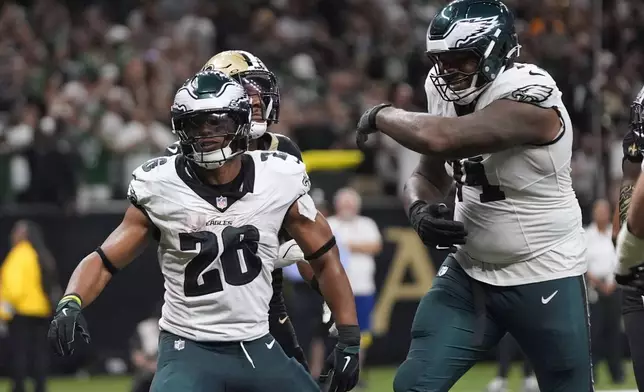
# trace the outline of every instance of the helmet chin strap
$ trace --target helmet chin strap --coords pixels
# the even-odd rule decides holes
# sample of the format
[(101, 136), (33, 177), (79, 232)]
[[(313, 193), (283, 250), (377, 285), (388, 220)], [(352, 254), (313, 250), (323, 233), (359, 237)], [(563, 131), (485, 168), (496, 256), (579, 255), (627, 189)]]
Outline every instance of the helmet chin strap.
[[(257, 139), (264, 135), (267, 130), (268, 124), (266, 120), (261, 122), (251, 121), (251, 125), (250, 134), (251, 139)], [(273, 101), (274, 100), (270, 99), (265, 109), (265, 117), (266, 119), (271, 112), (273, 107)]]

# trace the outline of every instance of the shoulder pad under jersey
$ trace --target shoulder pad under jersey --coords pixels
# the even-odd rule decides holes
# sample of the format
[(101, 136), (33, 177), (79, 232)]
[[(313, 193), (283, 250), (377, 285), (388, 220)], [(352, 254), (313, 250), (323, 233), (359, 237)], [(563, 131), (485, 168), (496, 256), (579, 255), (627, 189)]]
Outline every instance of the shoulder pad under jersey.
[(290, 194), (291, 190), (300, 196), (306, 194), (310, 189), (310, 181), (307, 173), (305, 164), (295, 156), (279, 151), (266, 151), (258, 150), (246, 153), (254, 159), (256, 171), (256, 178), (266, 181), (272, 186), (276, 186), (280, 189), (286, 189)]
[(302, 154), (299, 148), (296, 143), (286, 136), (279, 134), (271, 134), (272, 138), (273, 136), (277, 142), (276, 145), (276, 150), (290, 154), (296, 157), (302, 161)]
[(643, 137), (630, 130), (625, 134), (622, 144), (623, 150), (623, 159), (636, 163), (642, 162), (644, 158), (643, 154), (644, 148), (644, 142)]
[(131, 180), (128, 189), (128, 200), (134, 205), (139, 208), (144, 208), (152, 195), (156, 195), (161, 194), (173, 177), (176, 177), (175, 168), (175, 161), (178, 155), (166, 157), (164, 156), (151, 159), (146, 162), (133, 171)]
[(519, 102), (523, 102), (546, 108), (549, 108), (561, 106), (561, 92), (558, 88), (554, 80), (549, 73), (536, 65), (530, 64), (515, 63), (511, 68), (501, 73), (481, 95), (478, 100), (477, 105), (477, 110), (484, 108), (493, 102), (500, 99), (509, 99)]

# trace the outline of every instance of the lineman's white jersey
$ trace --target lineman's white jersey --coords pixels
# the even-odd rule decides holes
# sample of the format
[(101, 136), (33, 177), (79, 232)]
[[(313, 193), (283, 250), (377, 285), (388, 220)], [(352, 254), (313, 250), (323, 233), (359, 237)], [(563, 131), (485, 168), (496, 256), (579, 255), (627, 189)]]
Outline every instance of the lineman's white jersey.
[[(471, 277), (483, 282), (500, 286), (524, 284), (579, 275), (586, 271), (584, 235), (579, 205), (572, 187), (571, 166), (573, 132), (571, 122), (556, 83), (546, 71), (532, 64), (516, 64), (499, 76), (479, 97), (475, 110), (480, 110), (498, 99), (509, 99), (556, 110), (562, 123), (559, 135), (550, 143), (543, 145), (526, 145), (499, 152), (447, 163), (446, 167), (459, 185), (455, 210), (455, 219), (464, 223), (468, 232), (467, 243), (458, 249), (454, 257)], [(442, 100), (428, 77), (425, 86), (428, 98), (428, 112), (434, 116), (457, 117), (453, 104)]]
[(269, 301), (272, 295), (271, 274), (278, 255), (278, 233), (290, 206), (308, 192), (310, 185), (304, 164), (292, 156), (278, 152), (254, 151), (242, 155), (243, 182), (239, 180), (235, 187), (239, 192), (218, 193), (214, 187), (205, 185), (196, 178), (183, 155), (155, 158), (134, 171), (129, 190), (130, 201), (146, 213), (159, 232), (158, 258), (165, 282), (164, 306), (159, 324), (161, 329), (192, 340), (201, 341), (246, 341), (258, 338), (269, 332), (268, 317)]

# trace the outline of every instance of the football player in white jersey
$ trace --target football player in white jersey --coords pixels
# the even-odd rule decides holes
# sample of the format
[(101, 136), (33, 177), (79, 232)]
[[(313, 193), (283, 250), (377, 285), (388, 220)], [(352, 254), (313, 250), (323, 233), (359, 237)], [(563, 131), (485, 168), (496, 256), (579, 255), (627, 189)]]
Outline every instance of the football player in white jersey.
[[(279, 121), (280, 98), (279, 87), (275, 76), (258, 57), (249, 52), (238, 50), (231, 50), (221, 52), (210, 58), (200, 71), (215, 70), (220, 71), (241, 83), (245, 88), (250, 100), (252, 109), (252, 119), (250, 131), (249, 151), (258, 150), (277, 151), (290, 154), (301, 160), (302, 156), (299, 147), (288, 137), (278, 134), (267, 132), (270, 125)], [(307, 369), (309, 369), (304, 352), (300, 346), (292, 324), (287, 312), (283, 292), (283, 277), (282, 268), (294, 263), (301, 257), (302, 253), (298, 246), (294, 244), (287, 232), (283, 229), (280, 233), (280, 254), (287, 257), (280, 257), (272, 273), (273, 296), (270, 301), (269, 314), (269, 321), (270, 333), (282, 347), (287, 355), (296, 359)], [(180, 142), (178, 141), (166, 149), (165, 156), (171, 156), (180, 153)], [(313, 274), (311, 268), (306, 262), (300, 261), (298, 267), (309, 270), (309, 276)], [(319, 292), (317, 281), (313, 280), (311, 286)]]
[(159, 262), (165, 281), (164, 305), (160, 322), (161, 333), (157, 371), (151, 388), (152, 392), (241, 390), (246, 391), (316, 391), (320, 388), (300, 364), (286, 356), (269, 332), (268, 309), (272, 295), (271, 274), (278, 256), (278, 232), (283, 227), (292, 235), (310, 262), (319, 280), (320, 287), (337, 321), (340, 336), (334, 352), (335, 364), (334, 382), (338, 391), (348, 391), (357, 383), (360, 337), (353, 297), (347, 277), (340, 263), (334, 238), (326, 221), (316, 210), (308, 193), (310, 185), (304, 164), (293, 156), (269, 151), (247, 152), (251, 118), (250, 103), (244, 87), (220, 71), (199, 72), (178, 90), (172, 108), (173, 129), (181, 141), (182, 154), (152, 159), (134, 171), (128, 197), (133, 205), (126, 211), (123, 221), (96, 251), (87, 256), (75, 270), (50, 326), (48, 337), (58, 355), (71, 355), (76, 336), (89, 341), (89, 334), (81, 310), (97, 297), (114, 274), (133, 260), (152, 234), (158, 241)]
[[(644, 260), (644, 253), (640, 252), (640, 257), (629, 263), (625, 263), (626, 259), (621, 260), (623, 268), (616, 276), (616, 280), (623, 288), (622, 312), (625, 332), (628, 339), (635, 376), (639, 390), (644, 390), (644, 336), (641, 332), (644, 325), (644, 286), (641, 264)], [(623, 141), (623, 155), (622, 166), (623, 176), (620, 189), (619, 208), (615, 212), (613, 223), (613, 235), (616, 240), (623, 223), (626, 219), (635, 185), (641, 172), (641, 166), (644, 160), (644, 88), (642, 88), (631, 106), (630, 123), (630, 129), (625, 135)], [(624, 226), (623, 240), (628, 237), (628, 229)], [(625, 250), (622, 246), (620, 250)]]
[[(515, 62), (519, 49), (512, 12), (499, 0), (456, 0), (441, 8), (430, 24), (427, 35), (427, 53), (434, 64), (427, 77), (426, 88), (429, 113), (412, 113), (382, 104), (366, 111), (359, 122), (357, 138), (360, 145), (373, 131), (385, 133), (407, 148), (423, 154), (421, 161), (406, 185), (403, 200), (413, 226), (427, 246), (454, 248), (441, 267), (430, 291), (420, 302), (412, 327), (412, 341), (407, 359), (398, 370), (394, 383), (394, 391), (446, 391), (508, 331), (514, 336), (532, 364), (542, 392), (569, 391), (589, 392), (593, 389), (585, 282), (585, 241), (580, 210), (571, 182), (572, 126), (556, 83), (546, 71), (534, 65)], [(449, 220), (447, 207), (441, 204), (455, 180), (458, 186), (453, 220)]]

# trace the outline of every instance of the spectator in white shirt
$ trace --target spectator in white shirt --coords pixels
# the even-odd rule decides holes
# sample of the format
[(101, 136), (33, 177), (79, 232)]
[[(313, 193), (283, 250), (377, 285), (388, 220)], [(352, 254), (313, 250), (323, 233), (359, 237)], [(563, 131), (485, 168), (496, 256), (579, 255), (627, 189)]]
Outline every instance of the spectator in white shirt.
[(328, 218), (328, 222), (332, 229), (342, 240), (349, 252), (349, 260), (346, 270), (355, 298), (358, 321), (361, 332), (361, 361), (364, 360), (366, 350), (372, 342), (371, 330), (371, 315), (375, 302), (375, 295), (376, 291), (375, 280), (376, 267), (374, 257), (382, 250), (382, 241), (380, 232), (375, 222), (370, 218), (359, 215), (361, 208), (361, 198), (355, 190), (348, 188), (343, 188), (337, 192), (334, 199), (335, 215)]
[(617, 258), (615, 249), (612, 239), (612, 232), (610, 206), (606, 200), (601, 199), (596, 201), (593, 208), (593, 222), (586, 228), (587, 248), (586, 254), (588, 265), (587, 277), (589, 284), (588, 290), (591, 314), (591, 340), (593, 344), (592, 350), (594, 369), (603, 357), (607, 360), (613, 383), (620, 383), (624, 381), (624, 372), (621, 360), (621, 341), (620, 337), (621, 325), (621, 292), (617, 290), (614, 275), (617, 264)]

